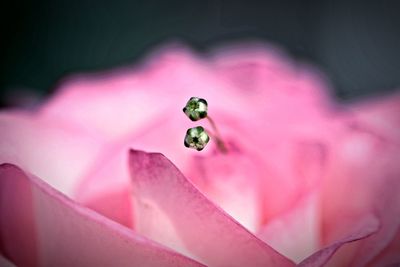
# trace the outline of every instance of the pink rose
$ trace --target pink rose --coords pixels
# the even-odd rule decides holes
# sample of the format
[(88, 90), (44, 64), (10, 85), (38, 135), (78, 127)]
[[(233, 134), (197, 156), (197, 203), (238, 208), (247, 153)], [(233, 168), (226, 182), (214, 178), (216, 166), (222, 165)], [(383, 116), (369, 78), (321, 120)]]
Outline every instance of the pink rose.
[[(400, 95), (342, 105), (332, 101), (322, 75), (306, 64), (294, 63), (280, 51), (260, 45), (232, 46), (200, 58), (181, 46), (170, 46), (154, 54), (138, 67), (128, 67), (111, 72), (78, 76), (64, 81), (55, 95), (33, 112), (8, 110), (0, 112), (0, 178), (0, 266), (295, 266), (387, 266), (400, 263)], [(192, 96), (204, 97), (209, 103), (209, 114), (217, 124), (229, 153), (220, 152), (213, 137), (205, 149), (200, 152), (183, 147), (183, 139), (188, 128), (198, 125), (209, 126), (205, 121), (192, 122), (181, 112), (185, 103)]]

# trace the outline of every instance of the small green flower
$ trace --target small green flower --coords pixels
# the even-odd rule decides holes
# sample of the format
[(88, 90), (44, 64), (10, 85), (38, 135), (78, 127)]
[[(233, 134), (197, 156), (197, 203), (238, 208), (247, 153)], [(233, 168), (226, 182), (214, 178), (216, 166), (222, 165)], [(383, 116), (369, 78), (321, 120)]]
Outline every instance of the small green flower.
[(196, 121), (206, 117), (207, 115), (207, 111), (208, 105), (206, 100), (201, 98), (195, 97), (191, 97), (184, 108), (183, 107), (183, 111), (192, 121)]
[(202, 126), (198, 126), (188, 129), (184, 140), (184, 145), (187, 147), (195, 149), (199, 151), (203, 150), (205, 146), (206, 146), (210, 139), (210, 138)]

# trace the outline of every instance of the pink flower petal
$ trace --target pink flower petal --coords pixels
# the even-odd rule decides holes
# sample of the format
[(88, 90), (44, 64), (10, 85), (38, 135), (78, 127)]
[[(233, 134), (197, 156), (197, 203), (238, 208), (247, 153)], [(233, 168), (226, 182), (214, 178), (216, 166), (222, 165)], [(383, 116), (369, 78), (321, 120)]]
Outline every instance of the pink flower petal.
[(0, 167), (0, 252), (18, 266), (171, 266), (201, 266), (197, 263), (135, 234), (130, 230), (94, 212), (75, 203), (40, 180), (25, 173), (13, 165), (3, 163)]
[(42, 120), (33, 115), (28, 115), (20, 113), (0, 113), (0, 163), (13, 163), (34, 174), (40, 177), (58, 190), (72, 197), (75, 187), (92, 162), (95, 156), (100, 150), (104, 141), (96, 135), (83, 130), (77, 127), (59, 120)]
[[(4, 113), (0, 113), (0, 163), (13, 163), (46, 181), (52, 186), (70, 197), (108, 217), (127, 226), (132, 226), (131, 198), (128, 183), (121, 187), (108, 185), (106, 191), (92, 193), (90, 201), (81, 201), (77, 191), (78, 186), (83, 183), (86, 176), (91, 174), (92, 170), (100, 170), (105, 163), (96, 161), (98, 157), (105, 151), (109, 152), (106, 142), (96, 134), (85, 130), (80, 127), (64, 121), (51, 118), (46, 120), (39, 118), (34, 114), (30, 115), (19, 113)], [(80, 191), (91, 192), (93, 185)], [(127, 173), (124, 178), (129, 181)], [(98, 181), (92, 183), (96, 185)], [(114, 185), (116, 179), (113, 179)]]
[(262, 214), (262, 201), (260, 188), (262, 168), (258, 163), (255, 158), (244, 151), (236, 151), (232, 147), (230, 152), (226, 154), (217, 153), (213, 155), (203, 156), (195, 156), (191, 158), (191, 162), (186, 166), (186, 177), (208, 198), (220, 207), (231, 216), (250, 231), (254, 233), (260, 226)]
[(332, 260), (332, 267), (339, 262), (344, 265), (364, 266), (385, 250), (395, 235), (400, 224), (400, 196), (398, 192), (400, 185), (399, 175), (400, 171), (400, 147), (384, 136), (379, 135), (373, 127), (369, 127), (357, 120), (344, 125), (342, 130), (337, 132), (335, 137), (328, 169), (328, 176), (324, 178), (321, 194), (322, 230), (322, 243), (326, 245), (337, 241), (356, 222), (366, 214), (373, 213), (379, 220), (382, 228), (374, 235), (366, 239), (355, 242), (343, 248), (340, 253), (335, 254)]
[(284, 255), (298, 263), (319, 248), (320, 232), (319, 190), (322, 178), (325, 173), (329, 151), (328, 147), (316, 137), (311, 138), (298, 133), (291, 137), (288, 133), (282, 133), (276, 140), (274, 145), (272, 140), (265, 154), (264, 180), (262, 189), (264, 197), (264, 223), (257, 233), (259, 237)]
[[(119, 72), (115, 71), (106, 74), (90, 75), (72, 78), (64, 83), (57, 91), (57, 94), (46, 104), (41, 108), (41, 116), (47, 118), (56, 118), (77, 124), (81, 127), (94, 130), (108, 138), (115, 138), (120, 137), (127, 133), (131, 133), (139, 130), (147, 125), (151, 121), (155, 120), (160, 116), (167, 111), (171, 101), (166, 92), (160, 90), (155, 93), (151, 92), (153, 88), (148, 85), (148, 81), (142, 79), (138, 79), (135, 70), (123, 70)], [(147, 112), (139, 112), (145, 110)], [(118, 120), (114, 119), (118, 116)]]
[[(324, 248), (315, 253), (300, 263), (298, 266), (305, 267), (322, 267), (327, 263), (337, 250), (341, 248), (345, 244), (364, 239), (371, 235), (375, 233), (379, 230), (379, 223), (377, 219), (373, 217), (367, 216), (355, 226), (352, 227), (355, 228), (349, 232), (351, 233), (347, 236)], [(335, 263), (337, 264), (332, 266), (349, 266), (343, 263)]]
[(273, 247), (278, 251), (295, 262), (298, 263), (305, 258), (317, 250), (319, 246), (319, 222), (317, 194), (315, 192), (297, 200), (296, 205), (294, 205), (287, 211), (276, 216), (266, 223), (257, 233), (258, 237)]
[(390, 267), (388, 266), (396, 267), (400, 266), (400, 252), (399, 254), (400, 248), (400, 226), (397, 232), (397, 233), (393, 239), (387, 247), (368, 265), (370, 266), (374, 266), (378, 267), (381, 266), (385, 266)]
[[(112, 190), (114, 189), (105, 190), (92, 195), (92, 198), (89, 198), (84, 201), (78, 196), (78, 200), (82, 204), (91, 209), (105, 216), (114, 221), (124, 225), (130, 228), (134, 227), (133, 226), (133, 215), (130, 185), (122, 186), (119, 190)], [(87, 192), (88, 190), (84, 190)]]
[(136, 151), (130, 151), (130, 165), (133, 182), (135, 202), (135, 210), (137, 214), (135, 225), (138, 232), (172, 248), (212, 266), (293, 266), (292, 262), (281, 255), (251, 234), (201, 194), (179, 171), (174, 165), (161, 154), (152, 154)]
[(359, 103), (354, 104), (350, 106), (350, 110), (355, 113), (356, 117), (367, 125), (374, 129), (381, 134), (393, 139), (399, 146), (400, 142), (400, 92), (389, 96), (367, 100), (362, 101)]
[[(323, 75), (315, 69), (305, 64), (300, 64), (291, 60), (285, 53), (273, 47), (255, 43), (247, 43), (239, 45), (225, 46), (223, 50), (216, 54), (214, 61), (215, 72), (220, 78), (224, 82), (244, 98), (247, 105), (240, 105), (241, 109), (246, 115), (247, 120), (261, 124), (270, 125), (275, 122), (283, 123), (287, 126), (297, 122), (306, 123), (313, 121), (315, 117), (321, 116), (330, 108), (332, 104), (328, 97), (329, 95), (327, 82)], [(268, 125), (263, 128), (267, 129)]]

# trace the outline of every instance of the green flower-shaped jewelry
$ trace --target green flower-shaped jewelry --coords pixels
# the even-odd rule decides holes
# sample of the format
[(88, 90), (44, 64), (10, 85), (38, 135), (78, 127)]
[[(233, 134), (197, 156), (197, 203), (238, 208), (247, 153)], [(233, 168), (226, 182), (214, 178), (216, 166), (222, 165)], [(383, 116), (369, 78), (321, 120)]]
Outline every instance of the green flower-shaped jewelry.
[[(225, 145), (221, 138), (215, 123), (207, 114), (208, 105), (206, 100), (198, 97), (191, 97), (183, 109), (183, 111), (190, 120), (195, 121), (206, 118), (210, 123), (214, 133), (211, 135), (215, 138), (218, 149), (223, 153), (228, 152)], [(202, 126), (199, 126), (188, 129), (184, 141), (184, 146), (195, 149), (199, 151), (203, 150), (211, 138), (209, 136)]]
[(198, 127), (194, 127), (187, 130), (186, 135), (184, 141), (184, 145), (187, 147), (195, 149), (200, 152), (206, 146), (210, 139), (210, 138), (204, 128), (200, 126), (196, 126)]
[(207, 111), (208, 105), (206, 100), (201, 98), (195, 97), (191, 97), (184, 108), (183, 107), (183, 112), (188, 116), (190, 120), (195, 121), (202, 119), (206, 117), (207, 117)]

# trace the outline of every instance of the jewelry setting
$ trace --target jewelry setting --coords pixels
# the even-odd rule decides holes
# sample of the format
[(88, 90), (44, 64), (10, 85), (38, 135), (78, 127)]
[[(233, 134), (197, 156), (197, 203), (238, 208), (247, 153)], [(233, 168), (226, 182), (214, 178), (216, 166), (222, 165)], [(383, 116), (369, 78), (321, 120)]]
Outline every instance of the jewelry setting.
[[(198, 97), (191, 97), (188, 101), (183, 109), (183, 111), (189, 119), (193, 121), (197, 121), (206, 118), (209, 122), (213, 130), (212, 136), (216, 141), (218, 149), (223, 153), (227, 153), (226, 147), (217, 128), (215, 123), (208, 114), (208, 104), (206, 100)], [(198, 151), (203, 150), (209, 141), (210, 137), (206, 130), (201, 126), (197, 126), (187, 130), (186, 135), (184, 139), (184, 143), (185, 147), (196, 149)]]

